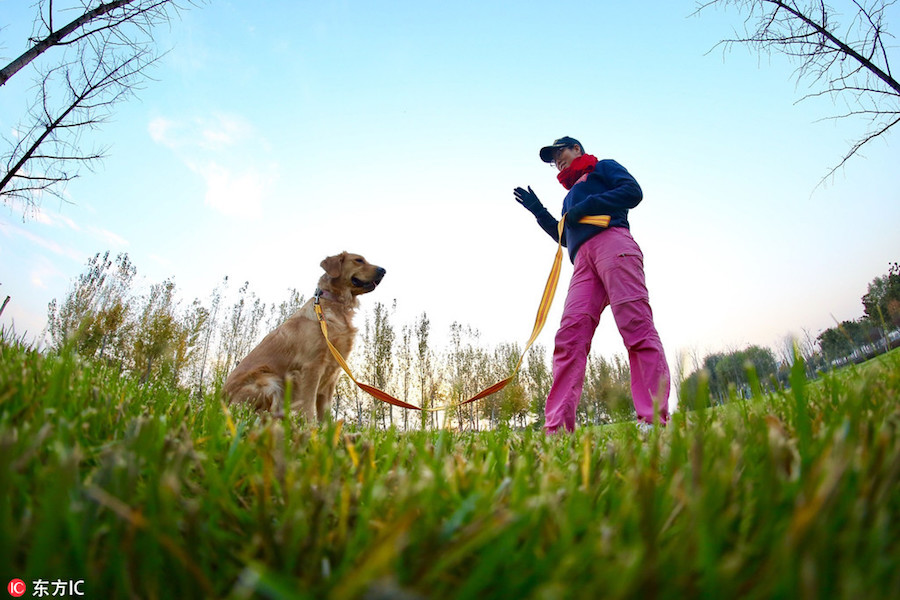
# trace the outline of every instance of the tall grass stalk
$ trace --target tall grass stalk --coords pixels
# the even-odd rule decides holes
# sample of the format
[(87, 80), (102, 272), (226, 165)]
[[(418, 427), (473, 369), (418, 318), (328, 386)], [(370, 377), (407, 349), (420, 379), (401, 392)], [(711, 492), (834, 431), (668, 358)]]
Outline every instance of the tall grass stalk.
[(895, 598), (900, 596), (900, 359), (898, 352), (810, 383), (797, 365), (790, 390), (675, 415), (667, 429), (641, 434), (631, 423), (584, 429), (552, 438), (532, 430), (470, 433), (357, 429), (341, 422), (311, 428), (293, 419), (272, 420), (225, 406), (211, 395), (199, 403), (180, 391), (120, 377), (118, 373), (68, 354), (42, 354), (13, 339), (0, 344), (0, 534), (0, 572), (8, 579), (84, 579), (88, 597), (129, 598), (556, 598), (579, 597), (628, 598)]

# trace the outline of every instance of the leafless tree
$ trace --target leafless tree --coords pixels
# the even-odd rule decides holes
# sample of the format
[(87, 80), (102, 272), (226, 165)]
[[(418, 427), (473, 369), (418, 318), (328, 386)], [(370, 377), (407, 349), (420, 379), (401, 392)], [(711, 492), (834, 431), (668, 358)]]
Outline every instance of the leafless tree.
[[(149, 67), (161, 56), (153, 36), (153, 30), (171, 19), (182, 7), (174, 0), (75, 0), (54, 4), (53, 0), (37, 0), (34, 29), (24, 53), (0, 70), (0, 87), (29, 64), (38, 72), (34, 99), (11, 139), (5, 139), (7, 150), (0, 152), (0, 196), (6, 204), (19, 199), (25, 213), (38, 207), (43, 196), (49, 194), (62, 199), (66, 183), (77, 177), (82, 168), (90, 168), (105, 155), (105, 149), (81, 149), (83, 133), (96, 128), (108, 119), (114, 106), (133, 95), (147, 79)], [(58, 29), (54, 22), (57, 16), (75, 10), (78, 16)], [(183, 4), (193, 4), (194, 0), (181, 0)]]
[(892, 74), (890, 64), (891, 53), (897, 51), (897, 45), (890, 45), (893, 37), (887, 30), (885, 13), (898, 0), (852, 0), (841, 2), (844, 12), (821, 0), (714, 0), (698, 3), (697, 13), (713, 6), (735, 6), (746, 15), (742, 32), (736, 32), (734, 38), (722, 40), (719, 45), (727, 51), (737, 44), (745, 44), (761, 52), (777, 52), (786, 55), (798, 64), (795, 74), (798, 82), (807, 81), (811, 91), (800, 100), (824, 96), (843, 101), (846, 110), (828, 119), (859, 117), (868, 121), (867, 131), (855, 141), (842, 159), (828, 171), (823, 181), (840, 169), (868, 143), (882, 135), (900, 122), (900, 83)]
[[(88, 56), (82, 56), (78, 63), (58, 66), (48, 71), (40, 85), (39, 95), (29, 112), (27, 129), (20, 130), (9, 152), (4, 158), (5, 170), (0, 181), (0, 193), (6, 201), (16, 198), (22, 201), (26, 211), (37, 207), (43, 194), (49, 193), (62, 199), (63, 185), (76, 177), (81, 166), (91, 167), (104, 156), (105, 149), (81, 149), (81, 134), (100, 125), (108, 119), (111, 106), (134, 92), (141, 71), (153, 60), (145, 51), (122, 60), (107, 61), (102, 55), (90, 63)], [(63, 103), (55, 102), (52, 89), (57, 88), (65, 97)]]

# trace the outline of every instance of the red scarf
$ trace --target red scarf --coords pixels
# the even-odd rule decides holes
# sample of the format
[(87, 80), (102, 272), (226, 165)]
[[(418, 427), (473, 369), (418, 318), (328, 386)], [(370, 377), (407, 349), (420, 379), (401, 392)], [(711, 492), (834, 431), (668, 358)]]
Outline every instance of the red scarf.
[(560, 183), (569, 191), (579, 179), (586, 174), (592, 172), (599, 160), (593, 155), (583, 154), (572, 161), (568, 167), (560, 172), (557, 177)]

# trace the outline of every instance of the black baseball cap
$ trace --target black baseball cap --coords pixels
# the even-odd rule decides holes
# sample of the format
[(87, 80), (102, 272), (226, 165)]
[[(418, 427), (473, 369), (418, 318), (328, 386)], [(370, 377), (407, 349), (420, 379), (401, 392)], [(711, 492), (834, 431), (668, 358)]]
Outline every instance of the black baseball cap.
[(541, 148), (540, 153), (540, 157), (543, 162), (549, 163), (553, 162), (553, 156), (555, 151), (562, 148), (571, 147), (577, 145), (581, 147), (583, 152), (585, 150), (579, 141), (571, 137), (565, 136), (554, 141), (552, 145)]

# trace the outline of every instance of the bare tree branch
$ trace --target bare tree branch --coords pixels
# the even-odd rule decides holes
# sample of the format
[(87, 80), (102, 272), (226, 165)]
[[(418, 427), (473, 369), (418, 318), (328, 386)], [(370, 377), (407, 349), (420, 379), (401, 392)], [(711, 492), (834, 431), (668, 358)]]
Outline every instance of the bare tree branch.
[[(87, 164), (102, 158), (103, 152), (67, 154), (63, 151), (76, 145), (56, 138), (60, 130), (92, 128), (104, 122), (109, 107), (135, 90), (135, 78), (155, 59), (147, 52), (142, 52), (123, 59), (112, 59), (102, 54), (90, 65), (85, 57), (78, 65), (64, 67), (64, 73), (70, 97), (58, 114), (50, 114), (49, 103), (48, 78), (42, 87), (40, 114), (35, 114), (37, 125), (27, 134), (21, 138), (7, 164), (7, 172), (0, 180), (0, 194), (28, 200), (33, 192), (46, 191), (53, 185), (67, 182), (77, 176), (64, 168), (66, 164)], [(36, 161), (44, 165), (43, 173), (26, 172), (26, 165)], [(72, 79), (74, 67), (79, 69), (76, 75), (82, 85), (76, 87)], [(48, 153), (37, 153), (40, 147), (50, 149)]]
[(65, 38), (81, 28), (121, 7), (139, 0), (116, 0), (98, 6), (92, 10), (86, 12), (58, 31), (53, 31), (52, 18), (52, 3), (51, 1), (50, 20), (48, 26), (49, 34), (42, 39), (36, 40), (34, 45), (0, 71), (0, 86), (4, 85), (12, 76), (47, 50), (54, 46), (71, 42), (64, 42)]
[(849, 0), (848, 7), (852, 17), (842, 30), (836, 18), (837, 12), (822, 0), (714, 0), (698, 4), (695, 14), (714, 6), (735, 6), (747, 14), (744, 24), (744, 33), (716, 44), (727, 51), (736, 44), (747, 45), (761, 52), (777, 51), (800, 63), (794, 73), (798, 81), (807, 79), (811, 87), (822, 87), (803, 96), (800, 100), (824, 96), (843, 99), (849, 109), (833, 118), (864, 117), (870, 122), (867, 132), (857, 140), (839, 163), (828, 171), (822, 181), (828, 179), (866, 144), (887, 132), (899, 122), (894, 117), (900, 110), (900, 83), (891, 74), (889, 47), (884, 38), (893, 37), (886, 31), (885, 10), (898, 0)]
[[(57, 47), (61, 55), (55, 66), (40, 66), (35, 99), (5, 151), (0, 154), (0, 187), (0, 197), (5, 202), (15, 199), (24, 201), (25, 210), (34, 209), (46, 193), (62, 199), (65, 184), (77, 177), (81, 167), (90, 168), (105, 155), (105, 150), (80, 150), (80, 140), (84, 132), (98, 127), (107, 120), (115, 104), (132, 96), (149, 77), (148, 70), (161, 57), (153, 37), (154, 27), (170, 21), (170, 15), (182, 9), (174, 0), (79, 0), (83, 13), (60, 29), (54, 29), (55, 8), (52, 0), (37, 0), (36, 7), (38, 12), (28, 50), (0, 71), (0, 87), (29, 63), (46, 64), (47, 60), (35, 61), (49, 50)], [(197, 0), (179, 0), (186, 4), (196, 4)]]

